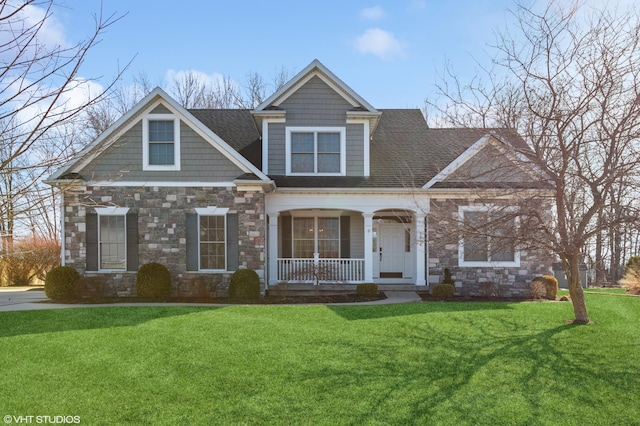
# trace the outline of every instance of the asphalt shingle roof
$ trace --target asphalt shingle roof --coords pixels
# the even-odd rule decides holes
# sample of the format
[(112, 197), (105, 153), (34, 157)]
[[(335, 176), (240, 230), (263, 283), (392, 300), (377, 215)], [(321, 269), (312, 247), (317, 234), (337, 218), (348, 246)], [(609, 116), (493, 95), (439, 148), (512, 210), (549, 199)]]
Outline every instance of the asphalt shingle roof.
[[(393, 188), (414, 187), (421, 187), (481, 138), (491, 132), (521, 148), (526, 147), (524, 141), (512, 131), (501, 129), (480, 129), (458, 128), (434, 129), (429, 128), (420, 110), (416, 109), (381, 109), (382, 114), (379, 122), (372, 136), (370, 148), (370, 177), (271, 176), (279, 187)], [(199, 120), (255, 165), (261, 169), (261, 148), (260, 135), (250, 111), (245, 109), (227, 110), (195, 110), (188, 110)], [(440, 187), (450, 187), (451, 184), (444, 184)]]

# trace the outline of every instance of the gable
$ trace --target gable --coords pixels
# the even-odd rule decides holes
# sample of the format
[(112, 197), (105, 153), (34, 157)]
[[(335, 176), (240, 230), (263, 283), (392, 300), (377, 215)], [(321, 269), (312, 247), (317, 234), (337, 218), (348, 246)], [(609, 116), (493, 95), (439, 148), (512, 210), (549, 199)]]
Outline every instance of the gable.
[(332, 126), (339, 125), (344, 126), (347, 118), (346, 112), (353, 108), (351, 104), (345, 100), (342, 96), (318, 77), (314, 76), (283, 102), (280, 104), (280, 108), (286, 111), (286, 121), (287, 125), (305, 126)]
[[(128, 182), (161, 182), (165, 183), (196, 182), (220, 182), (227, 184), (239, 177), (251, 175), (256, 179), (269, 182), (268, 178), (254, 165), (228, 144), (208, 127), (179, 105), (160, 88), (156, 88), (94, 141), (82, 150), (75, 159), (55, 172), (48, 180), (54, 184), (57, 180), (76, 179), (104, 182), (111, 182), (118, 180)], [(152, 123), (156, 127), (163, 122), (168, 123), (171, 132), (162, 134), (170, 138), (166, 146), (162, 148), (175, 158), (168, 157), (167, 166), (151, 164), (151, 158), (146, 151), (153, 148), (157, 153), (158, 141), (152, 148), (149, 136)], [(252, 136), (258, 141), (259, 137), (255, 131)], [(244, 136), (243, 143), (248, 139)]]

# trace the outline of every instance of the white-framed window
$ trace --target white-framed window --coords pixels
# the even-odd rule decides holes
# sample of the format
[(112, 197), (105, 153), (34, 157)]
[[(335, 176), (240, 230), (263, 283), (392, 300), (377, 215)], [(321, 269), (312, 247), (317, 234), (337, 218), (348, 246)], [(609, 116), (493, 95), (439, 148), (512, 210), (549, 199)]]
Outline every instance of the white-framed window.
[(228, 208), (207, 207), (207, 208), (195, 208), (198, 215), (198, 234), (199, 270), (208, 271), (225, 271), (227, 268), (227, 218)]
[[(501, 267), (520, 267), (520, 253), (514, 243), (512, 236), (516, 231), (519, 224), (517, 217), (511, 215), (501, 220), (496, 220), (496, 213), (492, 213), (492, 206), (486, 205), (482, 206), (459, 206), (459, 216), (463, 230), (463, 234), (460, 240), (458, 254), (459, 266), (474, 267), (492, 266)], [(504, 208), (493, 211), (505, 212)]]
[(180, 170), (180, 120), (174, 114), (148, 114), (142, 118), (143, 158), (143, 170), (169, 170)]
[(292, 252), (294, 258), (314, 258), (314, 253), (318, 253), (320, 258), (340, 258), (340, 217), (300, 217), (294, 216), (292, 222), (293, 231), (292, 234)]
[(286, 175), (311, 175), (340, 176), (346, 174), (346, 129), (342, 127), (286, 127)]
[(127, 257), (126, 248), (126, 216), (129, 208), (113, 208), (96, 208), (95, 210), (98, 215), (98, 267), (100, 271), (115, 271), (126, 270), (126, 261)]

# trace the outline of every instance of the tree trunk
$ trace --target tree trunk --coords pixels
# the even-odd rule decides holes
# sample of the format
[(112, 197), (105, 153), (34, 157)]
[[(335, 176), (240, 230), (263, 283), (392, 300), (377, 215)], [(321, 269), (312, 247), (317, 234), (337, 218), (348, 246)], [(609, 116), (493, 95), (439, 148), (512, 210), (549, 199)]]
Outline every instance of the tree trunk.
[(574, 324), (589, 324), (589, 319), (579, 272), (579, 257), (575, 255), (563, 262), (567, 276), (568, 285), (575, 315)]

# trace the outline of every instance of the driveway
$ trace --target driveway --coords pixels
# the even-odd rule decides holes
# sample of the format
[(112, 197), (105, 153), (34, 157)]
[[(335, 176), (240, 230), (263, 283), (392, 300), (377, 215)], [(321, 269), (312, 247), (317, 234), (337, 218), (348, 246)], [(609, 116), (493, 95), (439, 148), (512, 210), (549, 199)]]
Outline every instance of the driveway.
[(8, 311), (32, 309), (39, 309), (37, 308), (43, 305), (37, 302), (48, 300), (42, 287), (0, 287), (0, 311)]

